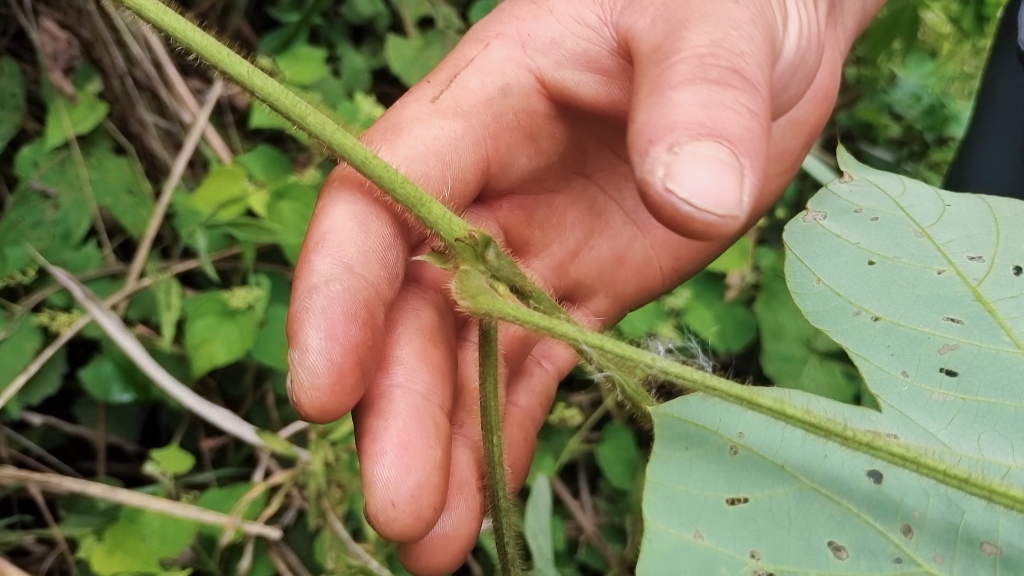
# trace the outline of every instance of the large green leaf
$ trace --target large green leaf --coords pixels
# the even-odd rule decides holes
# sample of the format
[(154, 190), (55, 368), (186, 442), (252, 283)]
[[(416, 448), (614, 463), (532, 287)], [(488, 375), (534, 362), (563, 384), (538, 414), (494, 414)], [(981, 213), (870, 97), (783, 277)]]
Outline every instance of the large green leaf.
[[(1024, 214), (1024, 202), (951, 193), (864, 167), (840, 150), (844, 177), (822, 190), (786, 229), (788, 283), (796, 302), (812, 323), (845, 348), (877, 398), (882, 412), (840, 404), (796, 390), (767, 389), (763, 391), (837, 421), (924, 449), (938, 458), (1017, 485), (1024, 485), (1024, 456), (1016, 447), (1024, 445), (1024, 355), (1022, 351), (1024, 275), (1024, 233), (1018, 223)], [(963, 574), (1024, 574), (1024, 517), (870, 457), (843, 448), (785, 424), (701, 394), (692, 394), (655, 408), (655, 442), (644, 495), (645, 535), (639, 574)]]
[(785, 272), (795, 300), (811, 322), (843, 346), (860, 369), (885, 414), (907, 427), (927, 431), (950, 450), (973, 454), (1021, 468), (1024, 461), (1024, 202), (1018, 200), (947, 192), (905, 178), (870, 169), (839, 150), (845, 177), (829, 185), (811, 200), (805, 213), (788, 224), (785, 236), (788, 252)]
[[(783, 576), (796, 574), (869, 575), (928, 574), (943, 575), (1024, 574), (1024, 516), (1009, 512), (896, 467), (846, 449), (766, 417), (704, 395), (693, 394), (654, 409), (656, 439), (647, 473), (644, 504), (645, 529), (638, 574)], [(920, 444), (935, 445), (927, 435), (904, 436), (904, 429), (875, 411), (837, 403), (796, 390), (770, 389), (766, 391), (856, 427), (877, 430)]]

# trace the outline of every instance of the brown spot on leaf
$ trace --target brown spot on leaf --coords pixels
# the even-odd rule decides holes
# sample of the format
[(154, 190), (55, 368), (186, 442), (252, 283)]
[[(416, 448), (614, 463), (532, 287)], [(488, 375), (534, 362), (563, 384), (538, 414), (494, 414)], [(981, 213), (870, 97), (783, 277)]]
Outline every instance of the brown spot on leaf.
[(937, 270), (936, 271), (936, 275), (940, 275), (944, 274), (947, 270), (943, 269), (939, 269)]
[(837, 560), (844, 561), (849, 558), (849, 552), (847, 548), (833, 540), (826, 542), (829, 549), (833, 555)]
[(870, 221), (874, 222), (879, 220), (879, 218), (878, 216), (874, 216), (870, 218)]
[(866, 472), (866, 476), (868, 477), (870, 481), (876, 485), (881, 485), (884, 481), (884, 476), (882, 472), (876, 469), (871, 469)]
[(863, 212), (863, 208), (859, 207), (853, 210), (853, 212), (859, 214)]
[(919, 229), (915, 229), (913, 233), (915, 237), (920, 238), (925, 238), (925, 233)]
[(1012, 268), (1012, 273), (1015, 277), (1019, 277), (1023, 275), (1024, 275), (1024, 268), (1020, 265), (1014, 265)]
[(939, 372), (944, 375), (951, 378), (955, 378), (959, 376), (959, 372), (950, 369), (944, 368), (939, 368)]
[(903, 524), (900, 528), (900, 532), (903, 537), (908, 540), (912, 540), (914, 536), (914, 531), (911, 525), (907, 524)]
[(965, 257), (967, 260), (972, 262), (983, 263), (985, 262), (985, 258), (983, 256), (979, 255), (971, 256), (973, 255), (969, 255)]
[(730, 497), (726, 498), (726, 504), (731, 507), (743, 505), (749, 502), (749, 498), (744, 496), (740, 497)]
[(878, 316), (871, 316), (871, 320), (872, 322), (876, 322), (880, 321), (880, 317)]
[(945, 559), (944, 555), (940, 553), (936, 553), (933, 557), (932, 561), (937, 565), (943, 565), (945, 561)]
[(730, 445), (729, 449), (728, 450), (728, 454), (731, 456), (735, 456), (738, 454), (739, 450), (737, 446), (735, 445)]
[(873, 260), (869, 259), (867, 262), (867, 265), (870, 266), (875, 266), (876, 264), (877, 263)]
[(862, 311), (860, 310), (855, 310), (853, 313), (853, 317), (859, 317), (862, 313)]
[(741, 431), (737, 433), (736, 436), (739, 439), (743, 439), (745, 438), (745, 434)]
[(802, 218), (802, 221), (806, 223), (814, 221), (815, 222), (819, 222), (823, 221), (827, 219), (827, 212), (823, 211), (810, 209), (808, 208)]
[(756, 562), (758, 562), (762, 559), (760, 552), (756, 550), (751, 550), (748, 555), (748, 557), (752, 560)]
[(945, 355), (949, 353), (954, 352), (960, 349), (960, 344), (944, 344), (938, 351), (938, 355)]
[(903, 378), (908, 378), (908, 380), (910, 376), (908, 372), (906, 371), (901, 371), (901, 373), (900, 373)]
[(693, 534), (693, 539), (698, 542), (702, 542), (706, 541), (704, 536), (699, 530), (695, 530)]
[(959, 325), (964, 325), (964, 321), (954, 317), (946, 316), (941, 319), (944, 321)]
[(995, 557), (1001, 556), (1003, 552), (1001, 547), (987, 541), (983, 541), (979, 546), (980, 551), (988, 556)]

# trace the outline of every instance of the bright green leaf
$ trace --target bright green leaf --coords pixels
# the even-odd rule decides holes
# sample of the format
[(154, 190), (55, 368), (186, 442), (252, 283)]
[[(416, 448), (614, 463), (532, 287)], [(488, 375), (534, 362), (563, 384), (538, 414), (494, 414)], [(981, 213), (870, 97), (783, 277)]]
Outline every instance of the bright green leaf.
[(123, 368), (108, 355), (104, 354), (96, 357), (78, 371), (78, 377), (83, 387), (96, 400), (110, 404), (125, 404), (135, 402), (145, 397), (138, 384)]
[(164, 515), (130, 508), (122, 508), (117, 521), (103, 532), (101, 539), (86, 549), (80, 549), (78, 554), (86, 558), (90, 568), (97, 576), (112, 576), (127, 573), (164, 573), (161, 560), (175, 558), (191, 545), (199, 528), (195, 523)]
[(327, 63), (327, 49), (307, 44), (298, 43), (274, 57), (275, 62), (284, 75), (288, 83), (299, 86), (306, 86), (314, 83), (325, 77), (330, 72)]
[(707, 273), (703, 273), (696, 276), (677, 289), (670, 298), (683, 303), (682, 317), (686, 325), (703, 340), (707, 341), (714, 351), (721, 354), (731, 354), (741, 352), (753, 342), (757, 333), (757, 323), (753, 312), (743, 303), (736, 301), (725, 302), (726, 287), (722, 277)]
[(161, 344), (166, 348), (170, 348), (174, 341), (177, 332), (177, 328), (182, 312), (183, 290), (180, 282), (174, 276), (168, 276), (155, 283), (152, 290), (157, 304), (161, 338)]
[(288, 155), (272, 145), (261, 143), (235, 158), (235, 163), (245, 168), (251, 178), (255, 181), (265, 185), (273, 184), (290, 176), (293, 172), (292, 162)]
[(8, 56), (2, 56), (0, 60), (0, 152), (3, 152), (7, 145), (20, 129), (22, 120), (27, 108), (27, 89), (24, 77), (18, 64), (14, 59)]
[(742, 236), (714, 261), (708, 265), (707, 270), (720, 273), (728, 273), (746, 269), (751, 265), (752, 259), (752, 250), (751, 241), (748, 236)]
[(257, 337), (256, 341), (250, 353), (253, 359), (260, 364), (282, 371), (287, 372), (289, 367), (287, 358), (288, 348), (287, 339), (285, 331), (289, 306), (281, 304), (270, 304), (267, 309), (264, 322)]
[(270, 221), (279, 226), (281, 233), (280, 244), (286, 256), (293, 263), (297, 261), (299, 251), (315, 206), (318, 191), (315, 187), (304, 184), (290, 183), (274, 190), (271, 195), (268, 211)]
[(98, 96), (90, 92), (81, 92), (77, 95), (77, 102), (72, 102), (62, 96), (57, 97), (49, 103), (45, 123), (43, 140), (47, 151), (51, 151), (61, 146), (69, 140), (69, 132), (77, 137), (82, 136), (89, 133), (101, 124), (109, 114), (109, 105)]
[(530, 573), (537, 576), (559, 576), (555, 563), (552, 527), (553, 499), (550, 481), (545, 475), (537, 475), (531, 485), (530, 493), (525, 506), (523, 535), (533, 562), (533, 569)]
[(448, 53), (454, 46), (456, 39), (450, 34), (438, 29), (434, 29), (423, 33), (411, 38), (391, 33), (386, 36), (384, 47), (384, 56), (388, 66), (392, 73), (407, 86), (411, 86), (427, 75)]
[(614, 486), (622, 490), (628, 490), (632, 487), (633, 482), (643, 463), (643, 458), (632, 430), (627, 426), (617, 421), (612, 421), (604, 427), (601, 441), (594, 450), (595, 459), (604, 477)]
[(162, 472), (171, 476), (176, 476), (185, 474), (192, 470), (196, 463), (196, 459), (194, 455), (180, 447), (178, 444), (174, 443), (163, 447), (150, 450), (148, 455), (151, 462)]
[(632, 340), (640, 340), (654, 333), (669, 320), (668, 314), (661, 302), (656, 300), (630, 313), (615, 326), (623, 335)]
[[(4, 316), (0, 316), (0, 331), (6, 332), (6, 336), (0, 342), (0, 391), (6, 388), (31, 362), (43, 345), (44, 339), (43, 331), (30, 320), (25, 318), (14, 324), (8, 321)], [(25, 392), (24, 388), (21, 393)]]
[(258, 308), (233, 306), (228, 303), (228, 291), (209, 291), (187, 299), (184, 304), (185, 317), (184, 342), (192, 367), (193, 376), (199, 377), (216, 368), (222, 367), (242, 359), (254, 345), (258, 334), (262, 312)]
[(246, 170), (240, 166), (232, 164), (214, 167), (199, 186), (188, 198), (188, 205), (199, 212), (208, 220), (227, 221), (242, 215), (247, 211), (248, 197), (252, 188), (248, 180)]
[(355, 93), (351, 99), (341, 102), (337, 107), (335, 111), (338, 117), (351, 132), (358, 134), (369, 128), (385, 111), (384, 106), (378, 102), (375, 96), (360, 91)]

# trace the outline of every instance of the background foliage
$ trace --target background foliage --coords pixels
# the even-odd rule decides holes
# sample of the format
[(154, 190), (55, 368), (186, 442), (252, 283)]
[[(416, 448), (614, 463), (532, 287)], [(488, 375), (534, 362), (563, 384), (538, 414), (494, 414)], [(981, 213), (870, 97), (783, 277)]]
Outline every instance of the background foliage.
[[(402, 572), (391, 548), (364, 521), (350, 419), (301, 431), (293, 439), (311, 450), (314, 463), (302, 477), (287, 476), (287, 465), (221, 434), (174, 404), (96, 327), (88, 327), (59, 350), (2, 410), (0, 462), (94, 479), (253, 519), (267, 508), (286, 534), (279, 545), (238, 537), (222, 539), (218, 531), (183, 520), (75, 496), (37, 501), (18, 488), (1, 493), (0, 552), (31, 573), (186, 573), (201, 574), (344, 573), (371, 570), (351, 557), (325, 509), (333, 510), (346, 530), (391, 571)], [(0, 192), (3, 196), (0, 241), (0, 390), (77, 321), (83, 312), (37, 268), (23, 243), (75, 274), (102, 298), (119, 292), (189, 123), (186, 91), (201, 101), (211, 83), (207, 71), (171, 52), (168, 61), (133, 26), (97, 4), (84, 16), (64, 2), (24, 4), (12, 0), (0, 6)], [(278, 431), (296, 420), (285, 395), (286, 345), (284, 330), (293, 265), (330, 159), (287, 128), (284, 120), (229, 86), (211, 122), (222, 144), (206, 138), (177, 186), (144, 271), (151, 284), (131, 296), (122, 316), (156, 361), (195, 391), (265, 429)], [(364, 130), (410, 85), (423, 77), (494, 3), (490, 0), (199, 0), (185, 4), (203, 21), (355, 132)], [(818, 185), (801, 174), (767, 217), (707, 269), (658, 301), (630, 314), (616, 330), (663, 353), (757, 384), (784, 384), (849, 403), (870, 403), (860, 377), (838, 345), (804, 319), (784, 286), (780, 233)], [(822, 138), (821, 150), (832, 150), (837, 139), (870, 164), (939, 184), (969, 117), (971, 101), (1001, 0), (893, 0), (854, 50), (833, 120)], [(650, 441), (588, 379), (574, 375), (565, 383), (542, 435), (524, 501), (525, 535), (535, 571), (544, 574), (630, 573), (636, 560), (640, 535), (640, 489)], [(466, 572), (491, 573), (494, 560), (493, 543), (485, 530)], [(129, 55), (130, 83), (114, 74), (121, 51)], [(141, 101), (124, 96), (132, 82)], [(69, 542), (64, 553), (55, 529)]]

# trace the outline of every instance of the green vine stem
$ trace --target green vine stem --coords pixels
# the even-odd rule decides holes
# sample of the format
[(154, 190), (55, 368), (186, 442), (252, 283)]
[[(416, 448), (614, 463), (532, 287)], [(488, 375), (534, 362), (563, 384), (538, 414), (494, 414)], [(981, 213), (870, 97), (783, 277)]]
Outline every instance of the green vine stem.
[(457, 273), (454, 287), (456, 299), (465, 311), (477, 317), (488, 317), (513, 323), (565, 342), (575, 347), (582, 356), (600, 362), (610, 359), (614, 367), (625, 366), (653, 377), (663, 379), (684, 387), (708, 394), (799, 428), (814, 435), (911, 471), (974, 496), (1020, 513), (1024, 513), (1024, 489), (962, 468), (907, 445), (887, 439), (874, 432), (857, 429), (768, 395), (753, 387), (743, 386), (689, 366), (667, 360), (609, 337), (531, 310), (503, 297), (491, 287), (486, 278), (474, 270), (464, 268)]
[[(332, 119), (194, 24), (158, 0), (115, 0), (196, 54), (207, 63), (232, 79), (308, 135), (320, 142), (385, 192), (429, 229), (446, 247), (455, 258), (455, 266), (475, 266), (487, 271), (491, 277), (506, 285), (515, 296), (528, 306), (545, 314), (569, 321), (570, 317), (558, 303), (527, 276), (523, 271), (492, 237), (473, 227), (365, 146)], [(653, 401), (643, 388), (626, 382), (620, 395), (630, 408), (643, 419)]]
[(513, 503), (507, 489), (506, 470), (503, 456), (502, 425), (501, 419), (498, 369), (499, 365), (498, 323), (495, 319), (480, 319), (478, 343), (481, 427), (486, 469), (488, 498), (501, 576), (517, 576), (521, 575), (518, 533)]
[(329, 117), (178, 13), (158, 0), (116, 0), (146, 21), (165, 33), (242, 86), (273, 109), (338, 155), (388, 194), (429, 228), (450, 248), (454, 249), (460, 241), (466, 242), (471, 237), (472, 227), (366, 147)]

